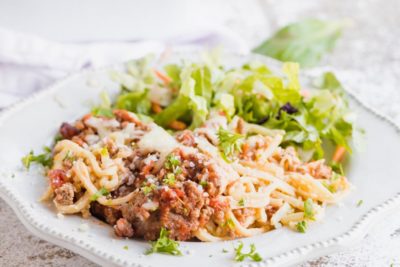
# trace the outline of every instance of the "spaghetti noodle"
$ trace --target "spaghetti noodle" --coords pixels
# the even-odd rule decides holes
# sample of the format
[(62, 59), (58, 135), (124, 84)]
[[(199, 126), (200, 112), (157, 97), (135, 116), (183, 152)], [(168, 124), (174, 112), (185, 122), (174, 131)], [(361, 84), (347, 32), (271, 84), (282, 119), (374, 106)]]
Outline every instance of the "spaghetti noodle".
[[(117, 235), (130, 237), (137, 236), (152, 240), (156, 238), (161, 228), (166, 227), (170, 232), (171, 238), (186, 240), (196, 238), (202, 241), (215, 241), (252, 236), (285, 226), (295, 229), (297, 224), (304, 221), (309, 222), (322, 219), (326, 205), (338, 202), (351, 186), (345, 177), (334, 172), (323, 160), (304, 162), (300, 159), (294, 147), (281, 145), (285, 131), (272, 130), (245, 122), (238, 116), (228, 122), (224, 116), (214, 114), (200, 127), (171, 134), (153, 123), (144, 124), (132, 113), (122, 110), (114, 110), (115, 118), (87, 115), (73, 125), (63, 126), (76, 128), (73, 136), (67, 136), (56, 144), (53, 150), (53, 164), (48, 173), (49, 187), (42, 199), (53, 199), (58, 212), (65, 214), (81, 213), (86, 216), (89, 212), (114, 226)], [(227, 156), (222, 148), (221, 131), (231, 137), (237, 135), (237, 147)]]

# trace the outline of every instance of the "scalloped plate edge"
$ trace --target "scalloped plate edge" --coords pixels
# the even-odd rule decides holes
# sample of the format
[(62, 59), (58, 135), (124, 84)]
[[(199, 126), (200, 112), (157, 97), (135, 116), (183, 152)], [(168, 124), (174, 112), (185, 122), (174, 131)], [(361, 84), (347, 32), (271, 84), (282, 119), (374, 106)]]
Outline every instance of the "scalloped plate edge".
[[(400, 206), (400, 191), (397, 194), (371, 209), (367, 212), (353, 225), (351, 229), (339, 236), (326, 240), (299, 247), (266, 259), (259, 263), (245, 263), (239, 266), (247, 267), (254, 266), (264, 267), (277, 266), (286, 266), (342, 250), (358, 242), (366, 235), (368, 230), (375, 222), (383, 219), (384, 215), (388, 213), (393, 209)], [(66, 235), (56, 229), (50, 229), (36, 220), (29, 210), (29, 205), (24, 204), (22, 200), (18, 199), (18, 194), (10, 189), (0, 180), (0, 196), (13, 210), (19, 219), (28, 230), (37, 236), (52, 243), (68, 249), (90, 260), (103, 266), (123, 266), (142, 267), (139, 264), (123, 262), (121, 260), (106, 252), (96, 251), (96, 248), (85, 242), (78, 242), (73, 238)], [(6, 118), (37, 99), (56, 90), (61, 85), (78, 76), (82, 76), (93, 71), (101, 71), (109, 69), (120, 64), (115, 64), (101, 68), (84, 70), (68, 76), (58, 81), (46, 88), (37, 92), (0, 112), (0, 127)], [(400, 127), (392, 120), (374, 109), (362, 101), (345, 87), (346, 93), (359, 105), (365, 110), (391, 126), (400, 138)], [(249, 54), (254, 58), (267, 59), (271, 61), (276, 60), (259, 55)], [(234, 53), (230, 53), (234, 56), (244, 57), (249, 55)], [(328, 69), (334, 71), (334, 69), (329, 67), (315, 68), (314, 71), (320, 69)], [(303, 75), (307, 75), (307, 71), (303, 71)], [(186, 52), (176, 53), (183, 54)]]

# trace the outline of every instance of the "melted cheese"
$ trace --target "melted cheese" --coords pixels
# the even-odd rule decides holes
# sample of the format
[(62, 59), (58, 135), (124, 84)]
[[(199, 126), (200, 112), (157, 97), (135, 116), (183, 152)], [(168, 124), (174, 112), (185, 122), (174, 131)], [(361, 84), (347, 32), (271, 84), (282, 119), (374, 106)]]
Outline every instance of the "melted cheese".
[(98, 135), (102, 138), (109, 135), (112, 131), (113, 128), (117, 128), (120, 125), (118, 121), (114, 119), (109, 120), (105, 120), (100, 118), (92, 117), (91, 117), (85, 121), (86, 124), (91, 127), (97, 130)]
[(151, 124), (151, 130), (145, 134), (137, 144), (139, 149), (144, 153), (159, 152), (160, 158), (157, 164), (159, 168), (162, 165), (167, 155), (171, 153), (172, 151), (180, 146), (178, 142), (166, 131), (162, 128), (155, 124)]

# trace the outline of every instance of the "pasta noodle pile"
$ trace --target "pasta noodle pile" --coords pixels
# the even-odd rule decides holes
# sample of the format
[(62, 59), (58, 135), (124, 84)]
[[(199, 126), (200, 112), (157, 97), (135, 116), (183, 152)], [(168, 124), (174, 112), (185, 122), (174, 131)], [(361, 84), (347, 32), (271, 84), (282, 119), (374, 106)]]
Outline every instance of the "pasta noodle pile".
[[(89, 115), (76, 122), (74, 127), (79, 130), (75, 136), (58, 141), (53, 150), (53, 167), (48, 171), (49, 187), (42, 200), (53, 199), (58, 212), (65, 214), (79, 213), (88, 217), (94, 204), (110, 209), (102, 215), (114, 226), (117, 234), (130, 237), (136, 235), (151, 239), (157, 237), (147, 233), (141, 234), (142, 224), (156, 223), (151, 218), (160, 218), (156, 229), (157, 235), (161, 226), (169, 229), (175, 239), (183, 240), (197, 238), (202, 241), (216, 241), (256, 235), (285, 226), (299, 231), (306, 222), (321, 220), (327, 205), (336, 203), (350, 190), (350, 184), (344, 176), (335, 172), (322, 160), (305, 162), (301, 160), (295, 148), (281, 146), (285, 131), (269, 129), (247, 122), (236, 116), (229, 123), (224, 116), (213, 114), (201, 127), (176, 133), (172, 135), (154, 123), (143, 124), (133, 113), (116, 109), (115, 119)], [(230, 140), (236, 140), (223, 150), (222, 133)], [(169, 204), (162, 200), (168, 192), (174, 199)], [(118, 214), (116, 220), (111, 220), (107, 212)], [(183, 236), (182, 231), (184, 223), (189, 233)], [(173, 228), (181, 227), (174, 236)]]

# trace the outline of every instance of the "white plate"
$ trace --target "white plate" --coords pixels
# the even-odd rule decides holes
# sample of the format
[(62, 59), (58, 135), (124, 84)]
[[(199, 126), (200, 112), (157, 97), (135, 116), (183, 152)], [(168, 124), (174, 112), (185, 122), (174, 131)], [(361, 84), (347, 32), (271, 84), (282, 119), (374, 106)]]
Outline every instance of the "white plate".
[[(364, 152), (354, 151), (348, 171), (349, 180), (355, 185), (355, 189), (343, 202), (344, 206), (332, 206), (327, 209), (325, 219), (321, 222), (311, 224), (306, 234), (297, 233), (287, 229), (280, 229), (254, 237), (242, 239), (246, 246), (255, 242), (258, 251), (265, 260), (259, 263), (246, 262), (238, 263), (233, 262), (233, 247), (237, 241), (211, 243), (191, 242), (182, 242), (183, 251), (193, 253), (179, 257), (157, 254), (144, 257), (143, 253), (148, 247), (147, 242), (135, 240), (115, 239), (112, 228), (94, 219), (84, 220), (78, 216), (67, 216), (63, 219), (58, 218), (51, 205), (44, 205), (37, 200), (46, 187), (45, 180), (41, 174), (35, 171), (27, 172), (22, 170), (20, 160), (31, 149), (40, 150), (43, 145), (50, 143), (61, 122), (72, 121), (89, 111), (90, 102), (98, 101), (100, 91), (105, 90), (111, 93), (118, 92), (118, 86), (110, 81), (109, 76), (110, 67), (102, 70), (88, 71), (74, 75), (62, 81), (0, 114), (0, 171), (3, 175), (0, 179), (0, 195), (11, 206), (25, 226), (35, 234), (44, 239), (69, 249), (102, 265), (111, 266), (230, 266), (234, 265), (247, 266), (278, 266), (291, 264), (345, 248), (364, 237), (372, 223), (395, 207), (400, 206), (400, 175), (398, 171), (398, 152), (400, 148), (399, 130), (394, 124), (351, 97), (351, 106), (358, 114), (358, 124), (366, 131)], [(269, 65), (277, 66), (276, 62), (266, 58), (251, 55), (243, 56), (227, 54), (222, 59), (226, 66), (238, 65), (253, 58), (264, 61)], [(78, 231), (82, 223), (89, 224), (89, 230), (85, 232)], [(174, 54), (173, 60), (189, 57), (189, 54)], [(364, 203), (358, 208), (356, 203), (362, 199)], [(305, 81), (310, 74), (304, 73), (302, 77)], [(230, 253), (222, 253), (222, 249), (228, 249)], [(123, 246), (128, 246), (128, 250), (124, 250)], [(122, 65), (112, 68), (122, 68)]]

